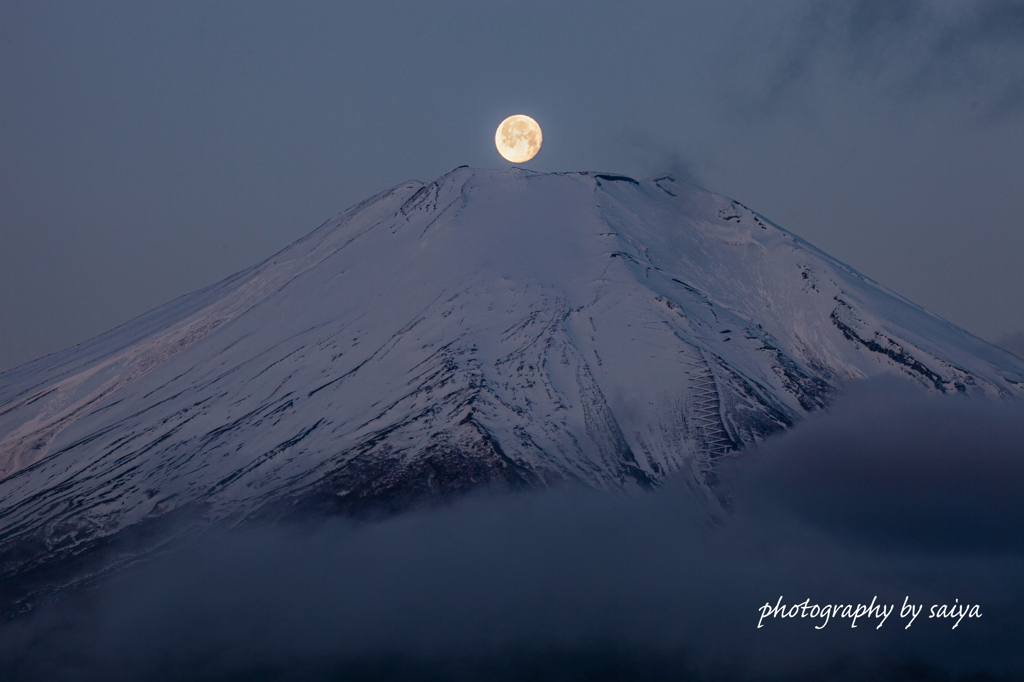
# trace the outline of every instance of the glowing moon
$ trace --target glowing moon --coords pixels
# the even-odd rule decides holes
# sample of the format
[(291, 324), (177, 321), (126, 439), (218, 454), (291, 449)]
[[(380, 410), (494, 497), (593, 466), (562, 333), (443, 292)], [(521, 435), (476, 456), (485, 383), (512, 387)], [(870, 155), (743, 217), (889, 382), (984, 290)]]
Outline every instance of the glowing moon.
[(495, 136), (495, 143), (498, 151), (505, 159), (514, 163), (521, 163), (531, 160), (538, 152), (542, 143), (542, 132), (540, 127), (534, 119), (525, 115), (514, 115), (507, 118), (498, 126)]

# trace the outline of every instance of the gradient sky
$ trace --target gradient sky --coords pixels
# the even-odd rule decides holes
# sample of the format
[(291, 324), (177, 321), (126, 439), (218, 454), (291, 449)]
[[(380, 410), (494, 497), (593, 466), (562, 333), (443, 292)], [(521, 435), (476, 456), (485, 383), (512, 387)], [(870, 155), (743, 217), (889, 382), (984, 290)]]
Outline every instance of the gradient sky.
[(191, 2), (0, 2), (0, 371), (76, 343), (265, 258), (354, 203), (407, 179), (430, 180), (458, 166), (507, 167), (493, 147), (494, 128), (508, 114), (527, 113), (544, 127), (544, 148), (526, 167), (540, 171), (606, 170), (644, 178), (667, 171), (738, 200), (874, 279), (972, 332), (1024, 355), (1024, 1), (940, 2), (851, 1), (579, 2)]

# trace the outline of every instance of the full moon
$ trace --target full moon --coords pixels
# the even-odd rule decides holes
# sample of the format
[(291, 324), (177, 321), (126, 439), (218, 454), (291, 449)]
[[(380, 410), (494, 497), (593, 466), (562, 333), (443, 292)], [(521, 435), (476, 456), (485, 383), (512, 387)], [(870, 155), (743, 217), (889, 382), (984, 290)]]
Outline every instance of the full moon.
[(542, 132), (540, 127), (534, 119), (525, 115), (514, 115), (507, 118), (498, 126), (495, 136), (495, 143), (498, 151), (505, 159), (514, 163), (521, 163), (531, 160), (538, 152), (542, 143)]

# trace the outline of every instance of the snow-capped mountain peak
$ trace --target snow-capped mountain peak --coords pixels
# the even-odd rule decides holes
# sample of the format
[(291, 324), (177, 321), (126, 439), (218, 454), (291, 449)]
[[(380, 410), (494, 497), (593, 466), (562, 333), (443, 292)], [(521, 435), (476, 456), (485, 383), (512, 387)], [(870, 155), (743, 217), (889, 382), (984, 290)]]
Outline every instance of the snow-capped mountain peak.
[(608, 489), (646, 488), (679, 474), (705, 492), (715, 457), (758, 441), (828, 403), (839, 382), (888, 373), (902, 375), (932, 390), (1007, 399), (1024, 395), (1024, 362), (921, 309), (866, 278), (737, 202), (665, 176), (641, 182), (607, 173), (547, 174), (460, 168), (430, 183), (405, 182), (344, 212), (277, 255), (212, 287), (176, 300), (98, 338), (0, 375), (0, 558), (4, 575), (14, 575), (70, 557), (173, 513), (193, 513), (206, 520), (399, 508), (425, 496), (454, 494), (487, 484), (520, 487), (571, 481)]

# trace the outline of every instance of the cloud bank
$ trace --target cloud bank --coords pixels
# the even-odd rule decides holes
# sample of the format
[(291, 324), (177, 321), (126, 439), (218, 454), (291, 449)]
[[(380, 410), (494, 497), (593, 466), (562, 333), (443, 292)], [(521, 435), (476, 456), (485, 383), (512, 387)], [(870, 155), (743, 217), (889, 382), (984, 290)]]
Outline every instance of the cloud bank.
[[(860, 679), (872, 675), (892, 679), (1015, 679), (1024, 674), (1024, 584), (1024, 510), (1024, 408), (919, 396), (889, 382), (864, 382), (824, 413), (722, 467), (722, 494), (732, 497), (731, 512), (711, 513), (682, 483), (632, 499), (572, 489), (513, 496), (476, 496), (455, 505), (362, 525), (335, 519), (312, 525), (214, 532), (193, 544), (0, 627), (0, 665), (14, 679), (88, 680), (551, 679)], [(878, 629), (873, 621), (830, 620), (767, 619), (758, 630), (759, 608), (782, 597), (783, 603), (896, 604), (896, 612)], [(979, 604), (982, 618), (928, 619), (930, 605)], [(925, 609), (909, 629), (898, 613), (906, 597)]]

